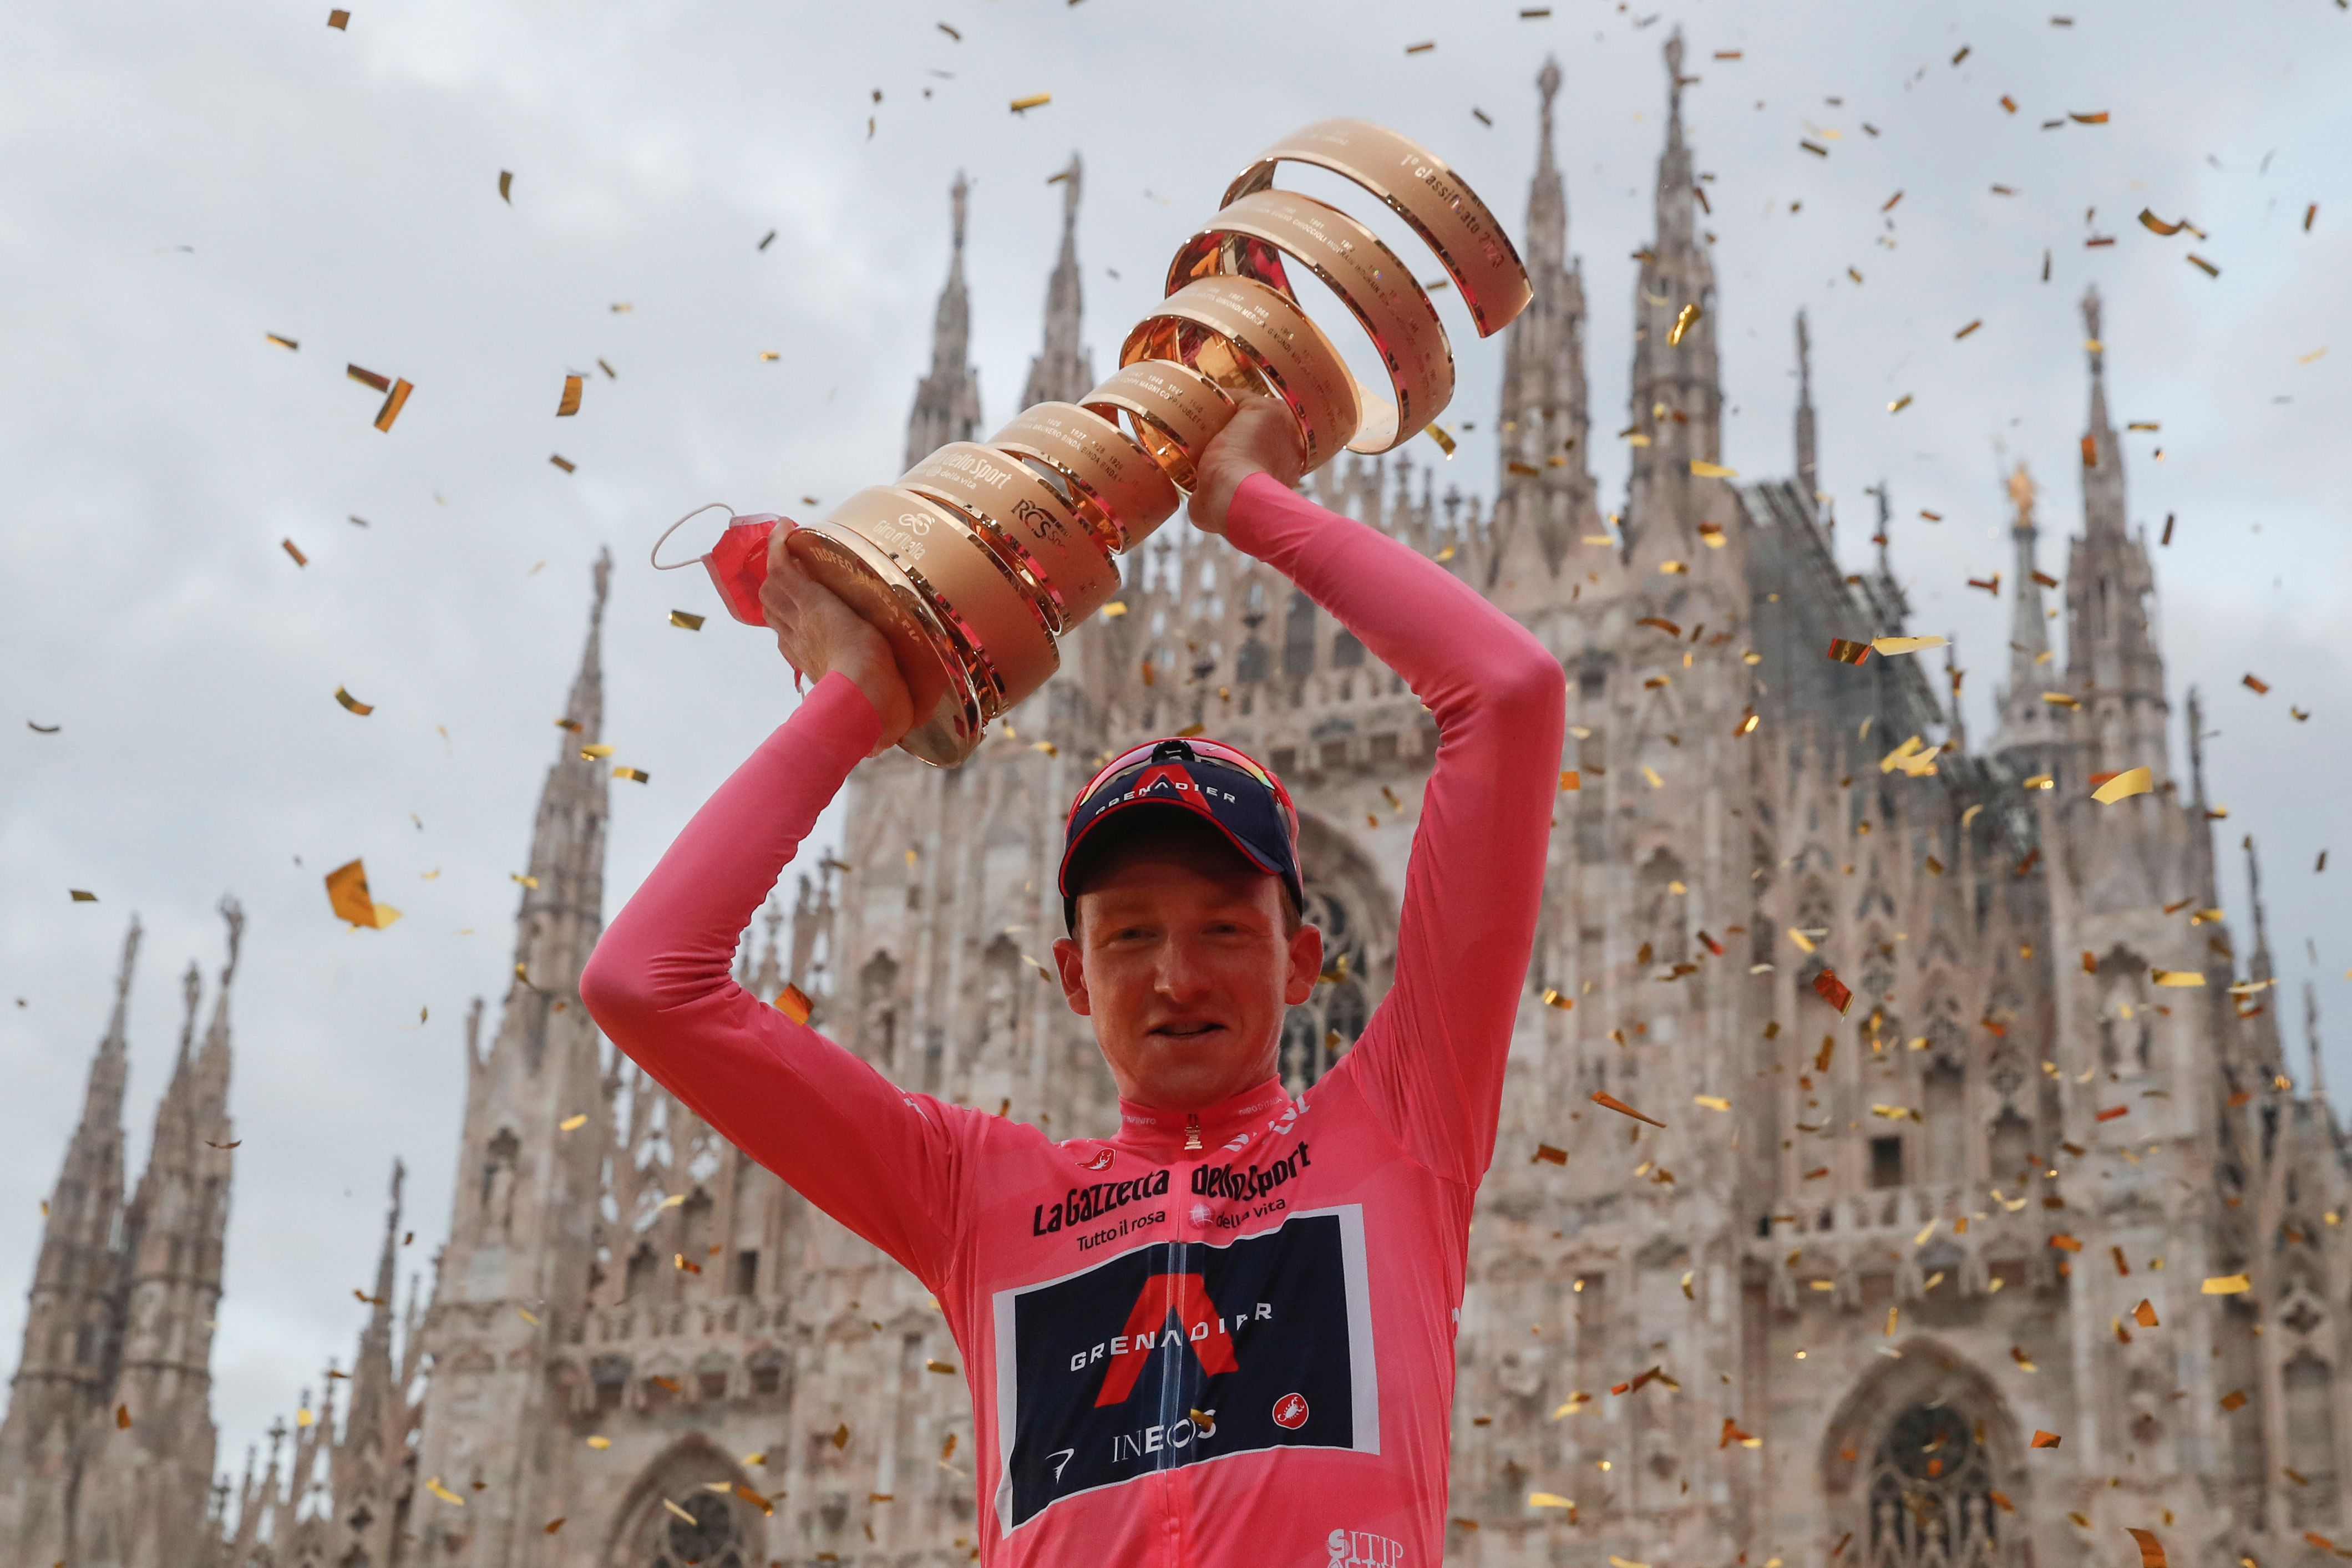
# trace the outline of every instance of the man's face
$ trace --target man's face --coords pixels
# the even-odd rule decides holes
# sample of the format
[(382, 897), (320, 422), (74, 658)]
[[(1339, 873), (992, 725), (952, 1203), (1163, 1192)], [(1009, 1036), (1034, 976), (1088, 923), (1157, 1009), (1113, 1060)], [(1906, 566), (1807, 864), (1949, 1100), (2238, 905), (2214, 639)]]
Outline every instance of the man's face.
[(1077, 933), (1054, 945), (1059, 976), (1072, 1010), (1089, 1019), (1122, 1097), (1166, 1110), (1196, 1110), (1253, 1087), (1275, 1073), (1286, 1006), (1307, 1000), (1320, 971), (1321, 934), (1308, 925), (1291, 931), (1280, 883), (1246, 862), (1213, 828), (1179, 821), (1102, 852), (1088, 869), (1076, 898)]

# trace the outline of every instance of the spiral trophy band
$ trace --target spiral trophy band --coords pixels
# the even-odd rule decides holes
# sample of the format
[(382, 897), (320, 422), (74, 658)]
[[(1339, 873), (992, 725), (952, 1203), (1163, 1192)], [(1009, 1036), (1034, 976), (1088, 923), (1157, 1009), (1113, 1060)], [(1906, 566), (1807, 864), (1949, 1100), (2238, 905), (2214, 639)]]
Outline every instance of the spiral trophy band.
[[(900, 746), (934, 765), (959, 764), (976, 748), (989, 722), (1041, 687), (1059, 665), (1056, 639), (1108, 602), (1119, 585), (1114, 559), (1150, 536), (1194, 486), (1200, 454), (1236, 410), (1235, 393), (1271, 393), (1292, 413), (1308, 472), (1347, 449), (1372, 455), (1393, 449), (1437, 417), (1454, 390), (1453, 353), (1433, 304), (1406, 265), (1364, 225), (1332, 204), (1272, 185), (1279, 163), (1310, 164), (1344, 178), (1381, 200), (1431, 247), (1485, 337), (1508, 325), (1532, 297), (1524, 265), (1490, 210), (1448, 166), (1410, 140), (1370, 122), (1337, 119), (1307, 127), (1271, 146), (1227, 190), (1225, 206), (1181, 246), (1169, 271), (1166, 299), (1126, 336), (1118, 371), (1076, 402), (1028, 408), (986, 442), (950, 442), (890, 485), (869, 487), (787, 538), (792, 556), (885, 635), (908, 682), (917, 720)], [(1361, 385), (1293, 293), (1294, 267), (1336, 293), (1370, 340), (1389, 381), (1386, 395)]]

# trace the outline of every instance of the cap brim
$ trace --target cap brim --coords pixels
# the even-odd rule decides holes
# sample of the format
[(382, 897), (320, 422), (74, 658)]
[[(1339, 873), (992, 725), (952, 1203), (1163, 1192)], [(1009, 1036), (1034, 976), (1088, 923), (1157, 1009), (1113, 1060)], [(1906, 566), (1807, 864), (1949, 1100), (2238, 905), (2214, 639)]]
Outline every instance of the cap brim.
[(1284, 867), (1245, 841), (1212, 813), (1194, 810), (1170, 800), (1139, 799), (1106, 809), (1092, 819), (1066, 846), (1057, 878), (1058, 890), (1066, 900), (1076, 896), (1071, 878), (1104, 822), (1141, 810), (1152, 810), (1211, 826), (1254, 867), (1267, 875), (1284, 878)]

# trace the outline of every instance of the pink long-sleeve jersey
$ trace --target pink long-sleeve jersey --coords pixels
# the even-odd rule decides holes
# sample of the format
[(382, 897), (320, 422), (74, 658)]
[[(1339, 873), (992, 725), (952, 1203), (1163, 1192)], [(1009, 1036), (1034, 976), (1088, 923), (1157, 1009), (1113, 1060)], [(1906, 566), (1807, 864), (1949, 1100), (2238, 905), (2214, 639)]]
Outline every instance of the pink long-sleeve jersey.
[(610, 1039), (697, 1113), (828, 1214), (912, 1270), (938, 1298), (961, 1350), (974, 1406), (981, 1555), (988, 1564), (1145, 1568), (1438, 1568), (1443, 1552), (1455, 1339), (1475, 1187), (1490, 1163), (1510, 1034), (1525, 988), (1565, 716), (1561, 669), (1529, 634), (1445, 571), (1396, 542), (1254, 476), (1230, 507), (1228, 539), (1295, 581), (1404, 679), (1434, 716), (1440, 737), (1404, 885), (1393, 984), (1352, 1049), (1296, 1100), (1275, 1080), (1196, 1114), (1200, 1148), (1187, 1152), (1189, 1114), (1125, 1102), (1113, 1136), (1054, 1143), (1035, 1127), (895, 1087), (866, 1062), (743, 991), (730, 976), (737, 936), (879, 731), (872, 706), (847, 678), (828, 675), (699, 811), (605, 934), (583, 979), (584, 1001)]

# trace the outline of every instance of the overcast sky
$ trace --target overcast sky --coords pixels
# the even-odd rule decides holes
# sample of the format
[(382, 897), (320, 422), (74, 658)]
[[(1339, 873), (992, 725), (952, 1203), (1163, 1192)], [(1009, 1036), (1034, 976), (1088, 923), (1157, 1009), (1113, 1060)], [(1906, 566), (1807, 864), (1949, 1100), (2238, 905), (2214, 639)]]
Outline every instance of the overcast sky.
[[(1689, 132), (1712, 199), (1730, 463), (1750, 477), (1789, 471), (1792, 312), (1812, 319), (1822, 466), (1859, 564), (1875, 481), (1893, 487), (1895, 560), (1923, 632), (1958, 634), (1978, 738), (2006, 664), (2007, 609), (1963, 582), (2011, 566), (1998, 465), (2024, 458), (2044, 484), (2044, 570), (2079, 520), (2083, 287), (2102, 287), (2115, 417), (2162, 424), (2127, 440), (2132, 519), (2176, 533), (2156, 558), (2180, 768), (2183, 691), (2204, 687), (2232, 925), (2250, 939), (2237, 836), (2259, 835), (2280, 967), (2333, 1014), (2336, 1082), (2352, 1083), (2351, 863), (2314, 871), (2340, 825), (2352, 702), (2341, 423), (2351, 363), (2352, 15), (2325, 0), (2242, 6), (2042, 0), (2045, 8), (1805, 0), (1649, 10), (1572, 0), (1523, 21), (1517, 3), (1146, 5), (1125, 0), (742, 5), (739, 0), (355, 0), (348, 31), (330, 30), (323, 0), (116, 6), (19, 0), (0, 78), (0, 1051), (13, 1134), (0, 1145), (0, 1361), (16, 1357), (28, 1269), (131, 913), (149, 927), (132, 1008), (131, 1177), (173, 1051), (181, 967), (218, 967), (224, 891), (250, 911), (236, 1010), (237, 1185), (215, 1369), (225, 1469), (354, 1340), (394, 1155), (409, 1160), (416, 1269), (446, 1227), (467, 998), (502, 991), (530, 822), (580, 643), (593, 553), (614, 548), (606, 734), (651, 784), (615, 783), (606, 910), (615, 909), (686, 817), (793, 700), (772, 643), (720, 617), (706, 582), (645, 569), (652, 535), (697, 502), (794, 510), (892, 476), (946, 258), (948, 183), (972, 175), (970, 272), (986, 420), (1007, 417), (1035, 345), (1060, 204), (1045, 177), (1082, 150), (1087, 336), (1105, 371), (1171, 253), (1257, 146), (1335, 113), (1382, 119), (1439, 150), (1517, 227), (1534, 153), (1535, 71), (1557, 52), (1560, 157), (1591, 304), (1588, 350), (1603, 505), (1619, 497), (1633, 251), (1648, 235), (1668, 30), (1687, 30)], [(1488, 495), (1498, 357), (1443, 296), (1460, 365), (1465, 439), (1442, 481)], [(349, 931), (330, 915), (320, 876), (355, 855), (404, 919), (388, 931)], [(388, 435), (346, 361), (415, 383)], [(2208, 234), (2160, 238), (2134, 221), (2143, 205)], [(552, 415), (566, 371), (589, 374), (578, 416)], [(673, 606), (715, 616), (698, 634), (667, 624)]]

